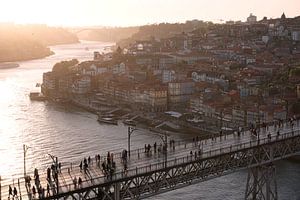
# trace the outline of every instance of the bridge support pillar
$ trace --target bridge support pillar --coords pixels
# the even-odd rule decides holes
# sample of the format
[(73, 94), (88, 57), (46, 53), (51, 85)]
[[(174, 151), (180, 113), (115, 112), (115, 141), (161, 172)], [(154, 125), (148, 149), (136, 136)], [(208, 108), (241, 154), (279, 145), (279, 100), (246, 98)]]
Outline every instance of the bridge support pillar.
[(120, 200), (120, 187), (121, 187), (119, 182), (118, 182), (114, 184), (114, 200)]
[(276, 169), (274, 165), (273, 164), (269, 164), (267, 165), (266, 165), (250, 168), (248, 172), (247, 185), (246, 184), (245, 200), (278, 200), (277, 190), (276, 173)]

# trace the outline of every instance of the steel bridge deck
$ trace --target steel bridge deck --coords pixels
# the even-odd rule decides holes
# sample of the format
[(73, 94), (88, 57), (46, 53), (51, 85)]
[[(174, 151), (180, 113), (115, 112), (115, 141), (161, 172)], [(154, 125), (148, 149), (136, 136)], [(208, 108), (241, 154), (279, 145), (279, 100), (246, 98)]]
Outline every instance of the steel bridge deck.
[[(112, 177), (106, 177), (98, 164), (94, 161), (86, 174), (79, 169), (78, 165), (69, 169), (64, 167), (59, 175), (59, 193), (55, 193), (55, 182), (50, 182), (51, 189), (49, 197), (45, 192), (45, 199), (121, 199), (137, 199), (144, 198), (202, 181), (227, 174), (244, 168), (248, 168), (262, 165), (291, 156), (300, 151), (300, 134), (299, 123), (292, 129), (289, 125), (285, 124), (280, 130), (280, 136), (276, 133), (278, 128), (271, 126), (267, 129), (260, 129), (260, 139), (254, 136), (248, 131), (243, 132), (240, 136), (233, 134), (195, 142), (183, 143), (185, 142), (175, 142), (175, 149), (168, 147), (167, 160), (167, 166), (165, 166), (165, 154), (152, 151), (148, 154), (141, 149), (132, 152), (128, 164), (128, 172), (124, 173), (120, 157), (120, 154), (115, 154), (115, 160), (117, 164), (117, 170)], [(38, 198), (38, 195), (33, 195), (30, 188), (25, 186), (24, 178), (20, 178), (18, 183), (15, 179), (14, 184), (18, 190), (19, 198), (26, 199)], [(1, 192), (1, 196), (4, 200), (8, 198), (8, 184), (13, 186), (13, 182), (2, 183)], [(82, 185), (75, 188), (72, 181), (75, 176), (83, 179)], [(45, 189), (48, 182), (45, 174), (40, 174), (41, 180), (41, 184)], [(200, 151), (201, 148), (201, 156), (190, 155), (190, 152)], [(269, 132), (271, 134), (271, 138), (266, 137)]]

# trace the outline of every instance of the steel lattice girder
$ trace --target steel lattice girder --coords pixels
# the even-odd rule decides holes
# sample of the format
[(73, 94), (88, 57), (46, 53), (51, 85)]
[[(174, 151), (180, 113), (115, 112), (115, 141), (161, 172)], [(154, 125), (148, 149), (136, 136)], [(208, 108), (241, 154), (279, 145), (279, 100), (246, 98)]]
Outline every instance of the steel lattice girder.
[[(80, 189), (63, 194), (59, 194), (55, 196), (44, 198), (47, 199), (100, 199), (107, 200), (130, 199), (139, 199), (144, 198), (172, 190), (220, 176), (234, 172), (241, 169), (260, 166), (295, 155), (298, 152), (300, 152), (300, 136), (293, 136), (295, 137), (286, 138), (278, 141), (274, 141), (269, 143), (238, 150), (227, 153), (223, 153), (207, 158), (199, 158), (186, 163), (172, 166), (159, 170), (154, 170), (138, 175), (125, 177), (121, 179), (108, 182), (102, 184)], [(119, 194), (115, 195), (116, 185), (119, 187)]]
[(275, 166), (271, 163), (272, 164), (268, 164), (261, 166), (254, 167), (249, 169), (248, 174), (246, 190), (245, 195), (245, 200), (278, 200), (277, 189), (276, 174), (276, 170)]

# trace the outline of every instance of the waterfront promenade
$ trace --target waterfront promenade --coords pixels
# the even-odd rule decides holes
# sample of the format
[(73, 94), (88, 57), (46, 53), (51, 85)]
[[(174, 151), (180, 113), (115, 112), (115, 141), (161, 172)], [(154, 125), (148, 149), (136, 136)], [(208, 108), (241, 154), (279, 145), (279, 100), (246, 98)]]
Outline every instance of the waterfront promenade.
[[(118, 179), (132, 176), (149, 171), (156, 170), (176, 164), (188, 162), (202, 158), (212, 156), (222, 152), (231, 151), (236, 149), (245, 148), (270, 142), (283, 139), (292, 135), (300, 135), (299, 120), (292, 123), (284, 123), (281, 127), (272, 125), (257, 129), (256, 133), (249, 131), (227, 135), (221, 134), (219, 136), (204, 140), (199, 140), (196, 138), (190, 141), (183, 141), (167, 142), (167, 151), (163, 151), (164, 142), (158, 142), (155, 150), (152, 143), (150, 151), (144, 148), (133, 150), (127, 160), (126, 165), (128, 169), (124, 171), (124, 160), (121, 152), (113, 152), (113, 157), (116, 164), (116, 169), (114, 173), (109, 175), (103, 171), (102, 163), (107, 160), (107, 152), (101, 152), (100, 160), (95, 161), (95, 155), (91, 155), (91, 160), (88, 167), (85, 171), (79, 167), (80, 162), (70, 163), (63, 163), (56, 180), (51, 176), (51, 180), (47, 179), (46, 171), (39, 170), (39, 187), (41, 187), (40, 197), (51, 199), (51, 196), (90, 187), (94, 185), (109, 182)], [(16, 199), (30, 199), (39, 198), (39, 194), (32, 191), (33, 186), (37, 187), (33, 178), (33, 174), (29, 173), (32, 178), (30, 185), (25, 183), (24, 177), (19, 177), (18, 179), (1, 181), (1, 199), (7, 199), (9, 195), (9, 184), (13, 189), (15, 186), (18, 193), (16, 197), (10, 197)], [(74, 184), (75, 176), (77, 181), (79, 177), (83, 180), (81, 184)], [(49, 185), (49, 193), (47, 190), (47, 185)], [(57, 191), (57, 184), (58, 186), (58, 194)]]

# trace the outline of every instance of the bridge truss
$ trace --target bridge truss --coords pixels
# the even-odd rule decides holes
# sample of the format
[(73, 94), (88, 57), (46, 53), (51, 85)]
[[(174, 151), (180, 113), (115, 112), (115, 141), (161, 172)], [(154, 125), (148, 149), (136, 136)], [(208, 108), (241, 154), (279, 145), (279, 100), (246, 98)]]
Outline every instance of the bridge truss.
[(85, 200), (92, 199), (110, 200), (131, 199), (140, 199), (145, 198), (179, 188), (231, 173), (241, 169), (248, 169), (249, 171), (245, 195), (245, 199), (267, 199), (265, 200), (277, 199), (277, 188), (275, 176), (275, 168), (272, 162), (292, 156), (300, 151), (300, 135), (299, 130), (290, 132), (277, 136), (249, 142), (205, 152), (202, 152), (201, 156), (190, 155), (169, 161), (130, 170), (126, 173), (123, 172), (115, 174), (111, 177), (104, 177), (100, 179), (91, 180), (91, 186), (72, 190), (60, 189), (60, 193), (44, 199), (81, 199)]

